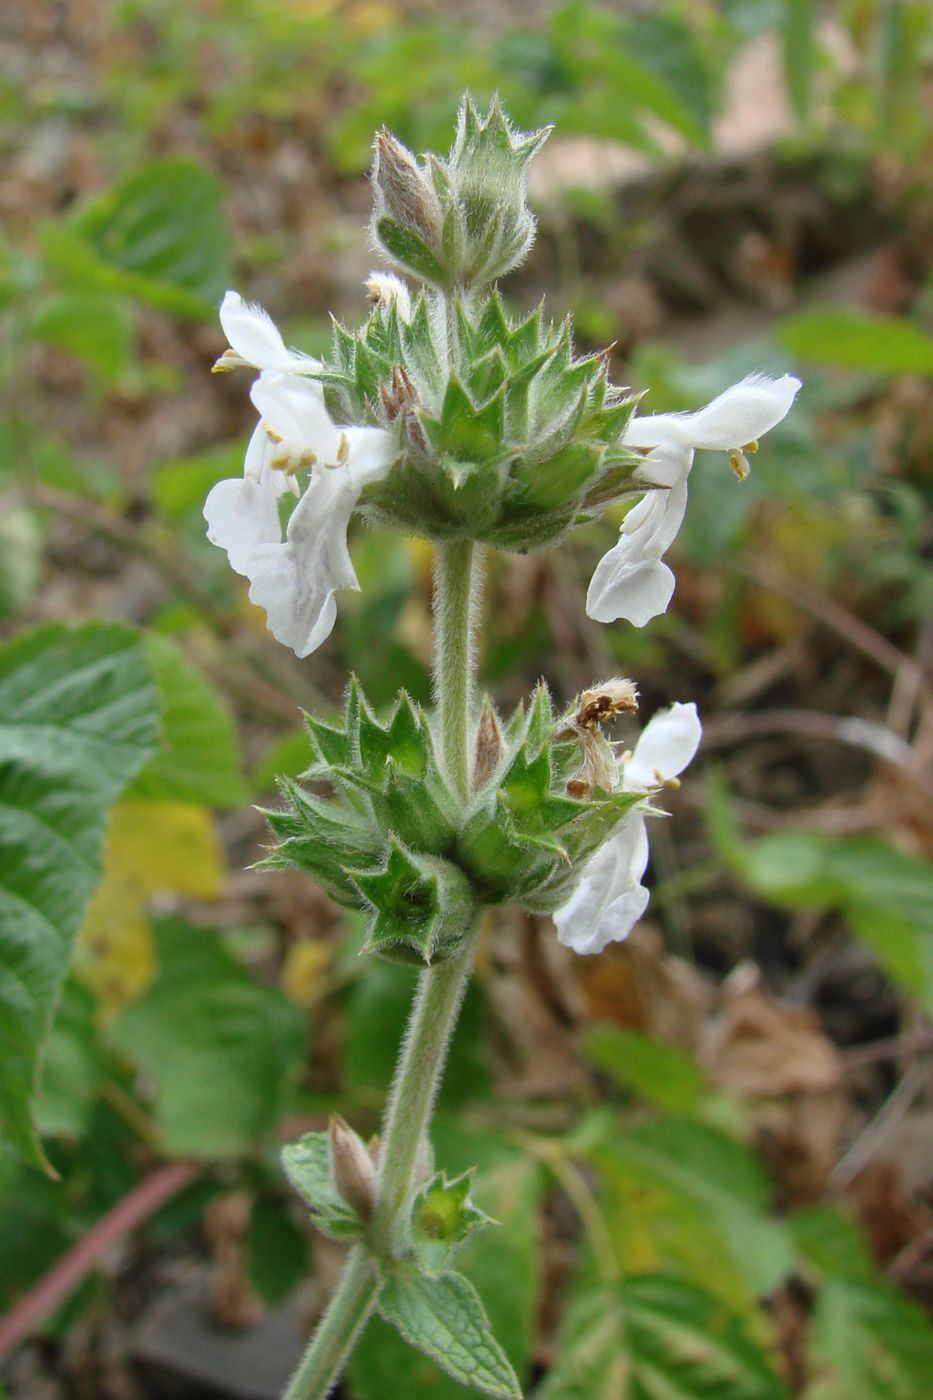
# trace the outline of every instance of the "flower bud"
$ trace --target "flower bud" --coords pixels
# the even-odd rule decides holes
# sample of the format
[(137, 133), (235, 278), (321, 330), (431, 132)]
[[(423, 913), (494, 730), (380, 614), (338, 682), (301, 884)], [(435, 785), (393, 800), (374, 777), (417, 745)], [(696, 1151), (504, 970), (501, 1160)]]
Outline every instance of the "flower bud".
[(331, 1176), (335, 1187), (341, 1197), (361, 1219), (368, 1220), (371, 1216), (375, 1202), (375, 1167), (371, 1156), (360, 1138), (340, 1115), (331, 1115), (329, 1123), (329, 1156)]
[(495, 712), (488, 699), (484, 699), (482, 710), (476, 736), (473, 767), (473, 790), (477, 791), (484, 786), (494, 773), (504, 752), (503, 738)]
[(372, 227), (374, 242), (398, 267), (442, 288), (449, 283), (441, 250), (443, 219), (440, 203), (429, 175), (406, 147), (387, 131), (383, 130), (377, 134), (371, 178), (374, 192), (374, 209)]

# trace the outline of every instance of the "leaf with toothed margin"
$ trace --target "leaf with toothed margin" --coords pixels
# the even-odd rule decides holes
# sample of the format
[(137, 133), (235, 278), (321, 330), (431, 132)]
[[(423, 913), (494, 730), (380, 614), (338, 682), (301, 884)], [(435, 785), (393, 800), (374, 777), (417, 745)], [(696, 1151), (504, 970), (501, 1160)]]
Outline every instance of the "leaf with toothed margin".
[(429, 1357), (458, 1382), (504, 1400), (521, 1400), (521, 1388), (507, 1357), (492, 1334), (487, 1315), (478, 1294), (466, 1278), (456, 1273), (446, 1273), (435, 1279), (401, 1270), (388, 1278), (379, 1297), (378, 1311), (385, 1320), (395, 1326), (405, 1340)]

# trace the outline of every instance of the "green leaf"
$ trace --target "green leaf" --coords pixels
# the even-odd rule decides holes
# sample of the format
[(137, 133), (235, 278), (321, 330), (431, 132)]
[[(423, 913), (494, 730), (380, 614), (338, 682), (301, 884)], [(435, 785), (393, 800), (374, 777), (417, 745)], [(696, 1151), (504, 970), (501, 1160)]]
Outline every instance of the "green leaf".
[(933, 871), (928, 863), (872, 839), (837, 840), (819, 833), (783, 833), (743, 845), (725, 831), (719, 840), (727, 859), (756, 893), (786, 907), (839, 908), (852, 932), (873, 950), (887, 974), (914, 994), (927, 1010), (933, 1010)]
[(433, 252), (417, 234), (388, 217), (383, 217), (377, 221), (375, 229), (376, 235), (391, 259), (424, 280), (442, 288), (446, 286), (447, 275)]
[(747, 1336), (740, 1322), (705, 1290), (665, 1276), (630, 1277), (618, 1285), (589, 1286), (576, 1291), (560, 1327), (556, 1363), (538, 1394), (538, 1400), (693, 1400), (779, 1400), (787, 1393), (762, 1352)]
[(492, 1396), (520, 1399), (521, 1391), (517, 1378), (505, 1354), (493, 1336), (481, 1300), (470, 1282), (462, 1275), (450, 1273), (433, 1280), (417, 1274), (390, 1276), (379, 1297), (378, 1309), (381, 1316), (395, 1327), (406, 1341), (429, 1357), (457, 1381)]
[(107, 811), (153, 752), (158, 741), (158, 709), (142, 640), (132, 629), (114, 624), (89, 624), (74, 629), (56, 624), (35, 629), (0, 650), (0, 1041), (0, 1110), (10, 1144), (37, 1165), (45, 1165), (32, 1120), (32, 1101), (37, 1085), (42, 1046), (49, 1031), (76, 934), (100, 874)]
[(241, 475), (243, 467), (244, 447), (242, 440), (238, 439), (193, 455), (172, 459), (155, 466), (150, 477), (153, 500), (160, 510), (174, 519), (179, 519), (194, 512), (200, 517), (204, 502), (211, 488), (220, 480)]
[(43, 574), (43, 532), (34, 512), (26, 508), (9, 505), (0, 516), (0, 619), (9, 619), (21, 614), (39, 590)]
[(31, 327), (33, 335), (41, 341), (67, 351), (89, 364), (106, 381), (113, 381), (128, 365), (132, 346), (133, 320), (127, 308), (119, 298), (105, 294), (68, 289), (54, 294), (43, 300), (35, 310)]
[(586, 1036), (585, 1051), (588, 1059), (626, 1089), (667, 1112), (692, 1116), (699, 1112), (708, 1091), (706, 1076), (690, 1055), (680, 1047), (631, 1030), (609, 1025), (593, 1027)]
[[(543, 1274), (538, 1219), (544, 1177), (536, 1163), (505, 1144), (500, 1133), (485, 1133), (475, 1127), (463, 1128), (461, 1118), (445, 1117), (435, 1123), (434, 1140), (440, 1157), (458, 1172), (479, 1156), (483, 1165), (476, 1178), (475, 1195), (480, 1206), (502, 1223), (494, 1229), (475, 1231), (462, 1247), (457, 1261), (487, 1301), (487, 1311), (495, 1334), (501, 1338), (508, 1357), (520, 1379), (528, 1375), (533, 1351)], [(464, 1390), (429, 1360), (414, 1356), (393, 1329), (377, 1317), (372, 1320), (355, 1351), (349, 1367), (353, 1394), (360, 1400), (432, 1400), (462, 1400)], [(455, 1040), (450, 1060), (456, 1065), (459, 1051)]]
[(438, 1173), (423, 1185), (414, 1198), (411, 1216), (411, 1235), (421, 1268), (427, 1275), (437, 1275), (444, 1271), (457, 1248), (471, 1232), (486, 1225), (499, 1223), (476, 1206), (472, 1198), (474, 1172), (470, 1170), (448, 1182), (446, 1172)]
[(145, 994), (115, 1021), (109, 1032), (115, 1047), (146, 1070), (155, 1085), (155, 1114), (167, 1153), (215, 1156), (248, 1151), (274, 1123), (281, 1106), (286, 1080), (300, 1064), (304, 1038), (304, 1019), (299, 1009), (277, 990), (259, 984), (226, 949), (215, 931), (192, 926), (179, 919), (166, 919), (156, 926), (158, 975)]
[(806, 1260), (819, 1274), (828, 1276), (839, 1275), (847, 1278), (868, 1281), (876, 1275), (876, 1269), (866, 1237), (856, 1222), (840, 1210), (830, 1206), (821, 1205), (797, 1212), (788, 1218), (788, 1227), (794, 1244)]
[(855, 310), (834, 309), (799, 312), (782, 320), (777, 329), (777, 338), (784, 347), (799, 357), (854, 369), (894, 375), (901, 374), (933, 375), (933, 337), (906, 320), (872, 315)]
[(42, 1135), (63, 1135), (77, 1137), (85, 1131), (103, 1067), (98, 1041), (95, 998), (83, 985), (71, 978), (65, 984), (52, 1032), (45, 1050), (40, 1093), (36, 1106), (37, 1125)]
[(811, 1345), (816, 1374), (807, 1394), (807, 1400), (918, 1400), (929, 1393), (930, 1378), (933, 1374), (933, 1328), (922, 1310), (911, 1300), (885, 1283), (872, 1283), (840, 1278), (829, 1278), (818, 1296), (812, 1327)]
[(167, 638), (153, 635), (146, 638), (146, 654), (158, 690), (162, 736), (161, 749), (138, 776), (130, 791), (132, 796), (156, 800), (176, 800), (217, 807), (234, 807), (246, 802), (248, 794), (241, 772), (233, 717), (213, 687), (187, 660), (178, 647)]
[(787, 87), (797, 115), (803, 121), (809, 116), (811, 102), (816, 30), (816, 6), (813, 0), (783, 0), (783, 21), (782, 30), (784, 67)]
[(296, 1226), (282, 1201), (261, 1196), (255, 1200), (251, 1213), (248, 1240), (250, 1280), (264, 1303), (272, 1307), (286, 1299), (304, 1278), (308, 1266), (307, 1239)]
[(594, 1161), (600, 1166), (609, 1196), (608, 1205), (624, 1264), (652, 1250), (659, 1264), (667, 1263), (712, 1288), (735, 1306), (750, 1305), (755, 1298), (769, 1292), (786, 1276), (793, 1264), (793, 1252), (785, 1227), (768, 1215), (768, 1180), (754, 1155), (744, 1145), (714, 1128), (686, 1119), (668, 1118), (618, 1131), (589, 1150)]
[(330, 1166), (329, 1137), (328, 1132), (313, 1132), (304, 1135), (298, 1142), (284, 1147), (282, 1154), (283, 1168), (288, 1179), (310, 1208), (314, 1224), (323, 1233), (335, 1239), (347, 1239), (361, 1234), (361, 1220), (339, 1194), (332, 1180)]
[(203, 319), (211, 318), (229, 280), (230, 233), (223, 207), (224, 189), (217, 175), (188, 158), (170, 157), (142, 167), (78, 213), (71, 221), (48, 226), (43, 237), (45, 256), (77, 285), (129, 294), (172, 313)]

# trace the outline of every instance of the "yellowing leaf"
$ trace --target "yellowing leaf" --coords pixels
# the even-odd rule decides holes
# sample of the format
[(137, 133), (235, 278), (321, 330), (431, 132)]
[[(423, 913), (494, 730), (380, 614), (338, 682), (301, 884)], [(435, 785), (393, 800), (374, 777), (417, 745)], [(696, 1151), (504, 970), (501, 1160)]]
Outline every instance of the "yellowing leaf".
[(209, 900), (219, 897), (223, 873), (222, 853), (210, 813), (206, 809), (179, 802), (152, 802), (130, 798), (114, 807), (105, 846), (104, 876), (92, 900), (80, 934), (78, 964), (82, 978), (99, 996), (103, 1018), (109, 1020), (138, 996), (151, 983), (155, 970), (152, 929), (148, 917), (149, 900), (160, 891)]

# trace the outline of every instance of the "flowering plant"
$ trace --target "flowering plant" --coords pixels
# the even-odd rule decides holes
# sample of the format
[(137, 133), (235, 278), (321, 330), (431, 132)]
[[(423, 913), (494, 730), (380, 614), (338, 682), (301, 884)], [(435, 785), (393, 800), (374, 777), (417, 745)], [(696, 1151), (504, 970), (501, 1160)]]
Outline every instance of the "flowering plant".
[(376, 717), (355, 681), (338, 725), (308, 717), (309, 766), (301, 781), (281, 783), (283, 806), (266, 814), (276, 839), (265, 865), (309, 870), (335, 900), (368, 916), (365, 951), (421, 967), (421, 981), (379, 1143), (368, 1149), (342, 1119), (285, 1150), (285, 1169), (323, 1231), (352, 1244), (343, 1277), (288, 1391), (293, 1400), (327, 1394), (373, 1308), (457, 1379), (497, 1397), (521, 1394), (473, 1286), (452, 1267), (456, 1250), (469, 1232), (490, 1223), (470, 1199), (469, 1180), (433, 1172), (427, 1129), (450, 1035), (470, 971), (482, 911), (508, 903), (553, 916), (561, 943), (585, 955), (626, 937), (647, 906), (648, 825), (660, 814), (655, 802), (692, 760), (701, 736), (696, 706), (678, 703), (649, 720), (632, 752), (618, 756), (603, 727), (638, 709), (635, 684), (617, 677), (592, 686), (565, 707), (556, 706), (544, 685), (506, 721), (474, 689), (474, 649), (482, 546), (524, 552), (549, 548), (617, 503), (641, 497), (624, 516), (618, 543), (598, 562), (586, 599), (591, 618), (643, 625), (669, 605), (675, 578), (663, 559), (682, 522), (695, 449), (725, 450), (740, 480), (760, 437), (786, 415), (800, 386), (794, 378), (749, 377), (694, 414), (640, 415), (634, 397), (610, 384), (607, 355), (575, 356), (569, 320), (555, 327), (540, 308), (524, 318), (511, 317), (492, 282), (522, 260), (535, 234), (526, 199), (527, 164), (549, 134), (514, 132), (496, 102), (484, 117), (465, 99), (450, 156), (416, 158), (386, 131), (376, 137), (372, 237), (393, 273), (374, 273), (368, 285), (373, 307), (360, 330), (335, 325), (330, 352), (321, 362), (288, 349), (267, 314), (229, 291), (220, 310), (229, 346), (214, 368), (258, 370), (250, 395), (259, 415), (241, 477), (216, 484), (204, 507), (210, 536), (248, 583), (276, 638), (303, 658), (319, 647), (335, 626), (337, 591), (358, 586), (346, 541), (352, 514), (435, 542), (435, 714), (426, 713), (403, 693), (387, 718)]

